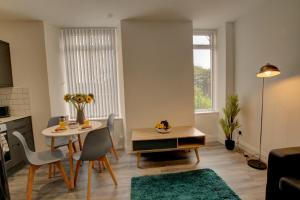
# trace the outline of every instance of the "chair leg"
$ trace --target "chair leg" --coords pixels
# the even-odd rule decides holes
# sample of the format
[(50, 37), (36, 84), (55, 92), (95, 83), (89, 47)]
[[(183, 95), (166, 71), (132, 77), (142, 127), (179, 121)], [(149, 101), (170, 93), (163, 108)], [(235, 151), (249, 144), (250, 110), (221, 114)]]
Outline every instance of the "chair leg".
[(88, 180), (87, 195), (87, 200), (90, 200), (91, 186), (91, 177), (92, 169), (94, 168), (92, 168), (94, 161), (89, 161), (88, 174)]
[(76, 167), (74, 181), (74, 186), (76, 187), (77, 180), (79, 172), (79, 170), (81, 166), (81, 160), (78, 160), (76, 164)]
[(30, 165), (29, 168), (28, 178), (27, 189), (26, 198), (27, 200), (31, 200), (32, 198), (32, 190), (33, 184), (35, 173), (35, 172), (38, 168), (38, 166), (32, 165)]
[(114, 146), (115, 145), (112, 145), (111, 152), (113, 153), (116, 160), (119, 160), (119, 158), (116, 150)]
[(100, 160), (98, 160), (99, 172), (100, 173), (102, 173), (103, 170), (102, 165), (102, 161)]
[(69, 181), (65, 172), (64, 168), (61, 163), (61, 161), (56, 162), (55, 164), (58, 168), (61, 174), (68, 189), (69, 190), (70, 190), (70, 186)]
[(107, 168), (112, 178), (115, 185), (117, 185), (117, 181), (113, 171), (109, 162), (109, 161), (106, 156), (103, 156), (102, 159), (104, 161), (105, 165)]
[(52, 164), (49, 164), (48, 176), (49, 180), (52, 176)]
[(73, 150), (76, 154), (77, 151), (76, 144), (74, 143), (72, 144)]
[(107, 168), (104, 161), (102, 160), (101, 159), (102, 165), (104, 170)]
[(52, 169), (53, 167), (53, 177), (55, 177), (56, 173), (56, 167), (53, 163), (52, 165), (53, 165)]
[(81, 138), (79, 133), (78, 135), (78, 139), (79, 147), (80, 151), (82, 151), (82, 143)]

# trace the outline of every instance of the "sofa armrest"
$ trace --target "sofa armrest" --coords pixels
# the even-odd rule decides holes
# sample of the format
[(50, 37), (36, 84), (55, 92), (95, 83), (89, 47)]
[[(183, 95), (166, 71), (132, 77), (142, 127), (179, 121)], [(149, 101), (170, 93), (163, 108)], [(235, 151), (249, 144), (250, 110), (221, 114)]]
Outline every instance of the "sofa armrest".
[(279, 186), (280, 190), (286, 193), (293, 194), (299, 197), (300, 195), (300, 179), (299, 179), (292, 177), (283, 177), (280, 179)]
[(285, 148), (272, 150), (269, 155), (268, 166), (268, 179), (270, 174), (270, 176), (272, 176), (277, 175), (281, 177), (286, 176), (300, 177), (300, 147), (291, 147), (289, 148)]
[(267, 180), (266, 195), (266, 199), (280, 199), (279, 181), (281, 177), (287, 176), (291, 177), (300, 178), (300, 147), (292, 147), (290, 148), (285, 148), (272, 150), (269, 154), (268, 165)]
[(282, 177), (279, 182), (279, 187), (282, 194), (285, 198), (285, 199), (294, 200), (298, 200), (300, 196), (300, 179), (299, 179), (292, 177)]

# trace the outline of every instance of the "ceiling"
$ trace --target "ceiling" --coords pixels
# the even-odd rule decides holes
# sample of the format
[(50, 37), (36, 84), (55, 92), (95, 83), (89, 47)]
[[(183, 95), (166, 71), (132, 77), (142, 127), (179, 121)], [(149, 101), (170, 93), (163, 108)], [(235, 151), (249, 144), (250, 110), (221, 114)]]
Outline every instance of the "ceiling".
[(81, 27), (104, 26), (117, 26), (122, 19), (134, 18), (149, 19), (154, 20), (158, 19), (169, 20), (192, 20), (194, 27), (209, 29), (216, 28), (227, 21), (234, 21), (240, 16), (260, 6), (265, 0), (0, 0), (0, 20), (42, 20), (48, 23), (62, 27)]

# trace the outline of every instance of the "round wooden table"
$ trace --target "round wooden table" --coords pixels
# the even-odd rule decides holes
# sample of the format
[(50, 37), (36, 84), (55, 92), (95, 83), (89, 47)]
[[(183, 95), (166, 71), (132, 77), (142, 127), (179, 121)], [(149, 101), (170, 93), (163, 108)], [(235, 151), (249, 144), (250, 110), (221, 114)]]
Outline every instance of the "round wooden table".
[(73, 153), (72, 140), (72, 136), (77, 135), (78, 137), (78, 139), (80, 150), (82, 150), (82, 144), (80, 136), (82, 134), (87, 133), (96, 129), (98, 129), (102, 127), (102, 123), (97, 121), (90, 121), (91, 127), (92, 128), (83, 129), (82, 130), (80, 125), (78, 128), (76, 128), (72, 129), (68, 127), (67, 126), (68, 129), (63, 131), (55, 132), (55, 130), (58, 126), (58, 125), (47, 128), (42, 131), (42, 133), (44, 136), (48, 136), (52, 138), (51, 141), (51, 149), (54, 149), (55, 139), (57, 137), (68, 137), (68, 147), (69, 153), (68, 153), (70, 165), (70, 188), (73, 189), (74, 187), (74, 181), (73, 162)]

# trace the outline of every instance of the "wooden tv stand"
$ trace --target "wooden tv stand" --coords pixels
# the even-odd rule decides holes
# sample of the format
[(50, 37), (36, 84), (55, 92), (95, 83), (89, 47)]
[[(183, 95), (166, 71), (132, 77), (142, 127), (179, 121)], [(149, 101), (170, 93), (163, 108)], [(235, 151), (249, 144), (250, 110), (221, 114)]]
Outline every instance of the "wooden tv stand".
[(180, 127), (173, 127), (171, 132), (162, 134), (157, 132), (154, 128), (136, 129), (132, 131), (132, 146), (133, 150), (137, 155), (137, 167), (140, 167), (140, 161), (141, 153), (154, 152), (168, 151), (183, 150), (187, 150), (194, 149), (197, 159), (198, 164), (200, 160), (198, 150), (201, 145), (205, 145), (205, 134), (195, 128), (191, 126), (182, 126)]

